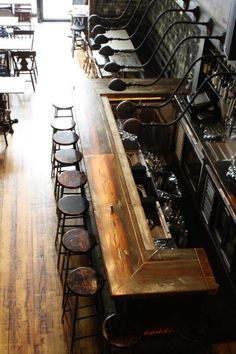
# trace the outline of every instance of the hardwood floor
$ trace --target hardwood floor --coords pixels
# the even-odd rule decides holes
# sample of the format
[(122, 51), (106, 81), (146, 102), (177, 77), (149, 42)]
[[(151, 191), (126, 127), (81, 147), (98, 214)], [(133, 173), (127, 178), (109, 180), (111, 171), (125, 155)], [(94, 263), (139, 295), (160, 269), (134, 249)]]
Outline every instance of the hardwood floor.
[[(70, 48), (71, 40), (68, 36), (69, 32), (69, 23), (42, 23), (36, 25), (35, 42), (39, 75), (35, 94), (32, 89), (31, 83), (27, 81), (25, 94), (12, 95), (11, 100), (12, 118), (19, 118), (19, 123), (14, 125), (14, 134), (8, 136), (9, 145), (6, 149), (2, 134), (0, 138), (0, 310), (0, 354), (64, 354), (68, 353), (69, 336), (68, 332), (69, 320), (62, 325), (61, 314), (62, 288), (56, 265), (57, 254), (54, 243), (57, 221), (55, 203), (53, 192), (53, 181), (50, 176), (51, 127), (50, 122), (53, 117), (52, 99), (55, 94), (66, 94), (73, 89), (73, 82), (78, 79), (83, 72), (72, 58)], [(89, 345), (89, 354), (97, 353), (97, 347), (91, 342), (83, 344), (84, 348)], [(80, 353), (79, 346), (76, 353)]]
[[(39, 75), (35, 94), (29, 81), (26, 85), (25, 95), (12, 95), (11, 100), (12, 118), (19, 118), (19, 123), (13, 126), (15, 131), (13, 135), (8, 135), (9, 146), (5, 149), (4, 137), (0, 135), (0, 310), (0, 354), (69, 354), (70, 330), (70, 324), (69, 317), (62, 325), (61, 314), (62, 288), (56, 265), (57, 259), (57, 254), (54, 243), (57, 219), (55, 202), (53, 192), (53, 181), (50, 176), (51, 127), (50, 122), (53, 116), (52, 100), (54, 96), (72, 92), (77, 80), (84, 74), (80, 67), (78, 58), (72, 59), (70, 48), (69, 23), (43, 23), (36, 24), (35, 45)], [(95, 339), (89, 339), (78, 344), (75, 353), (96, 354), (100, 352), (100, 342)], [(236, 354), (235, 343), (216, 345), (212, 349), (212, 354)], [(79, 92), (75, 95), (79, 98)]]

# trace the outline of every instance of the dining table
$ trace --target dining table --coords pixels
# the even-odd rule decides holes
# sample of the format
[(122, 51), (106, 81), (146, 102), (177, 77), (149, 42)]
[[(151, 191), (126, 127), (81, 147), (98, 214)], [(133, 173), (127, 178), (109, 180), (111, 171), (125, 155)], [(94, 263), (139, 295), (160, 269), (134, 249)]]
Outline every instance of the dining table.
[(18, 77), (10, 76), (8, 77), (0, 77), (0, 94), (20, 94), (24, 93), (25, 89), (25, 81), (22, 77)]
[(10, 64), (11, 51), (15, 51), (20, 50), (20, 51), (25, 50), (31, 50), (32, 40), (33, 39), (23, 38), (15, 38), (12, 37), (8, 38), (0, 38), (0, 51), (6, 51), (6, 56), (7, 66), (10, 71), (11, 69), (11, 62)]
[(32, 4), (30, 0), (24, 0), (26, 1), (22, 0), (0, 0), (0, 8), (2, 4), (3, 6), (7, 5), (11, 6), (12, 11), (13, 15), (15, 12), (15, 8), (16, 4), (18, 6), (23, 6), (23, 5), (31, 8)]
[(0, 16), (0, 26), (17, 26), (18, 24), (18, 17), (16, 16)]
[[(7, 77), (0, 77), (0, 98), (3, 102), (4, 99), (6, 101), (6, 105), (5, 109), (9, 112), (10, 108), (10, 102), (9, 95), (12, 94), (23, 94), (25, 90), (25, 81), (26, 80), (21, 77), (16, 77), (11, 76)], [(18, 122), (18, 119), (11, 119), (9, 114), (9, 120), (10, 126), (9, 133), (13, 135), (14, 131), (12, 127), (12, 125)]]
[(4, 50), (8, 51), (15, 50), (30, 50), (31, 48), (31, 44), (32, 40), (27, 38), (0, 38), (0, 50)]

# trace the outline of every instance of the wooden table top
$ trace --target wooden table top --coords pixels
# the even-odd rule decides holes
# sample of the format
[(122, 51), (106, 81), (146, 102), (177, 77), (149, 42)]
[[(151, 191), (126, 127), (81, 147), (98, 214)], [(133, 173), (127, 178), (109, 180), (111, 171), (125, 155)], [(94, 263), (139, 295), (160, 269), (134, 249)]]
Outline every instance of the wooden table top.
[(18, 17), (16, 16), (0, 16), (0, 26), (16, 26), (18, 23)]
[(23, 78), (19, 77), (0, 77), (0, 93), (14, 94), (14, 93), (18, 94), (20, 93), (24, 93), (25, 89), (25, 81)]
[(18, 4), (23, 5), (31, 5), (31, 1), (29, 0), (0, 0), (0, 5), (13, 5), (17, 4), (18, 6)]
[(77, 85), (75, 89), (75, 107), (78, 118), (78, 125), (83, 153), (99, 239), (110, 295), (114, 297), (141, 297), (179, 294), (212, 293), (217, 292), (217, 285), (206, 255), (204, 249), (186, 249), (162, 250), (156, 249), (144, 213), (121, 140), (116, 125), (110, 105), (109, 99), (123, 99), (124, 97), (161, 95), (170, 93), (177, 85), (176, 81), (165, 79), (159, 82), (157, 86), (150, 86), (144, 93), (141, 88), (128, 89), (126, 93), (114, 93), (107, 88), (108, 80), (90, 80), (83, 78)]
[(19, 38), (0, 38), (0, 50), (31, 50), (32, 39)]

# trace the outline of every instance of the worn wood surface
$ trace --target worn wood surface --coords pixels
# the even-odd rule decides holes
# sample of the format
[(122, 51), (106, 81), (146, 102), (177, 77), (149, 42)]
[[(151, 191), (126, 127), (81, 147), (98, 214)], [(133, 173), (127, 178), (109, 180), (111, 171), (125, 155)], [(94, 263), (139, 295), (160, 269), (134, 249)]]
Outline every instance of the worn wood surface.
[[(215, 292), (217, 287), (204, 251), (201, 249), (201, 257), (198, 256), (198, 250), (192, 250), (192, 256), (190, 260), (188, 251), (181, 250), (181, 259), (179, 259), (179, 250), (172, 251), (172, 260), (162, 260), (154, 261), (153, 255), (157, 252), (151, 239), (150, 231), (145, 227), (147, 224), (130, 170), (129, 166), (109, 105), (108, 98), (125, 97), (125, 93), (114, 93), (107, 88), (108, 80), (91, 80), (87, 82), (80, 81), (76, 86), (77, 99), (76, 104), (77, 117), (86, 116), (86, 121), (78, 119), (78, 124), (83, 152), (99, 238), (111, 296), (139, 296), (181, 293), (206, 292)], [(163, 80), (155, 87), (151, 86), (144, 92), (138, 88), (126, 90), (129, 96), (142, 95), (147, 97), (155, 92), (155, 96), (169, 93), (177, 84), (176, 80)]]

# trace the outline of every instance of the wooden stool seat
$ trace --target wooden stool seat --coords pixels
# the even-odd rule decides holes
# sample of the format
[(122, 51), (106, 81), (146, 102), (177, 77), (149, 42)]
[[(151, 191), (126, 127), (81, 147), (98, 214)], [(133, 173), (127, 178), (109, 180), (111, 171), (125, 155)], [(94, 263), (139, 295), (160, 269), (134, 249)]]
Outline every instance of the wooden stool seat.
[(72, 291), (75, 295), (82, 296), (91, 296), (95, 295), (98, 291), (100, 291), (103, 285), (103, 279), (99, 278), (95, 270), (91, 267), (80, 267), (70, 272), (67, 278), (67, 285), (71, 292)]
[(73, 108), (74, 106), (74, 104), (71, 98), (69, 97), (64, 97), (62, 101), (61, 97), (60, 96), (60, 99), (56, 100), (52, 103), (53, 107), (59, 110), (69, 110)]
[(135, 345), (142, 339), (143, 333), (142, 329), (138, 324), (136, 320), (132, 318), (123, 316), (120, 314), (112, 314), (106, 318), (103, 322), (103, 326), (102, 330), (103, 336), (109, 345), (119, 348), (129, 348)]
[(52, 153), (52, 158), (51, 156), (52, 164), (51, 176), (52, 178), (55, 174), (55, 170), (56, 172), (56, 176), (55, 187), (56, 189), (58, 174), (63, 171), (63, 168), (67, 168), (71, 166), (75, 166), (75, 168), (79, 170), (80, 169), (79, 164), (79, 163), (82, 159), (82, 153), (77, 149), (65, 148), (67, 149), (62, 149), (58, 150), (54, 153)]
[(65, 249), (71, 253), (82, 254), (84, 254), (88, 252), (94, 247), (96, 242), (95, 238), (91, 236), (87, 229), (82, 229), (76, 228), (78, 229), (73, 229), (66, 232), (63, 237), (62, 240), (62, 244)]
[[(74, 104), (72, 100), (72, 97), (70, 96), (63, 95), (63, 96), (56, 98), (52, 103), (53, 106), (55, 111), (54, 112), (54, 118), (62, 118), (69, 117), (73, 118), (73, 110)], [(68, 111), (70, 112), (67, 112)]]
[(68, 195), (70, 196), (65, 196), (59, 199), (57, 206), (58, 210), (62, 213), (67, 216), (76, 216), (84, 213), (88, 210), (89, 206), (89, 204), (88, 200), (83, 197), (79, 195)]
[(74, 24), (69, 28), (73, 31), (76, 31), (80, 32), (85, 31), (86, 28), (85, 25), (80, 25)]
[(64, 146), (76, 144), (79, 139), (79, 138), (78, 134), (73, 131), (68, 130), (64, 130), (62, 131), (57, 131), (53, 136), (53, 140), (54, 144), (60, 145)]
[(65, 188), (74, 189), (80, 188), (80, 187), (84, 186), (87, 182), (87, 177), (85, 173), (82, 171), (73, 170), (69, 171), (65, 171), (61, 173), (58, 177), (58, 183)]
[[(82, 171), (74, 170), (68, 170), (70, 171), (65, 171), (58, 175), (57, 181), (55, 183), (55, 187), (54, 192), (57, 200), (65, 194), (73, 194), (70, 190), (74, 190), (79, 189), (81, 194), (85, 195), (84, 186), (87, 182), (87, 178), (86, 174)], [(69, 189), (69, 191), (70, 192), (64, 192), (65, 189)]]
[(60, 149), (62, 150), (58, 150), (55, 154), (55, 161), (63, 165), (67, 165), (68, 166), (73, 165), (81, 161), (82, 157), (82, 153), (79, 150), (75, 149)]
[(51, 126), (53, 129), (53, 131), (54, 133), (58, 131), (69, 130), (74, 130), (76, 125), (74, 119), (70, 118), (62, 118), (60, 119), (54, 118), (52, 122), (51, 121)]

